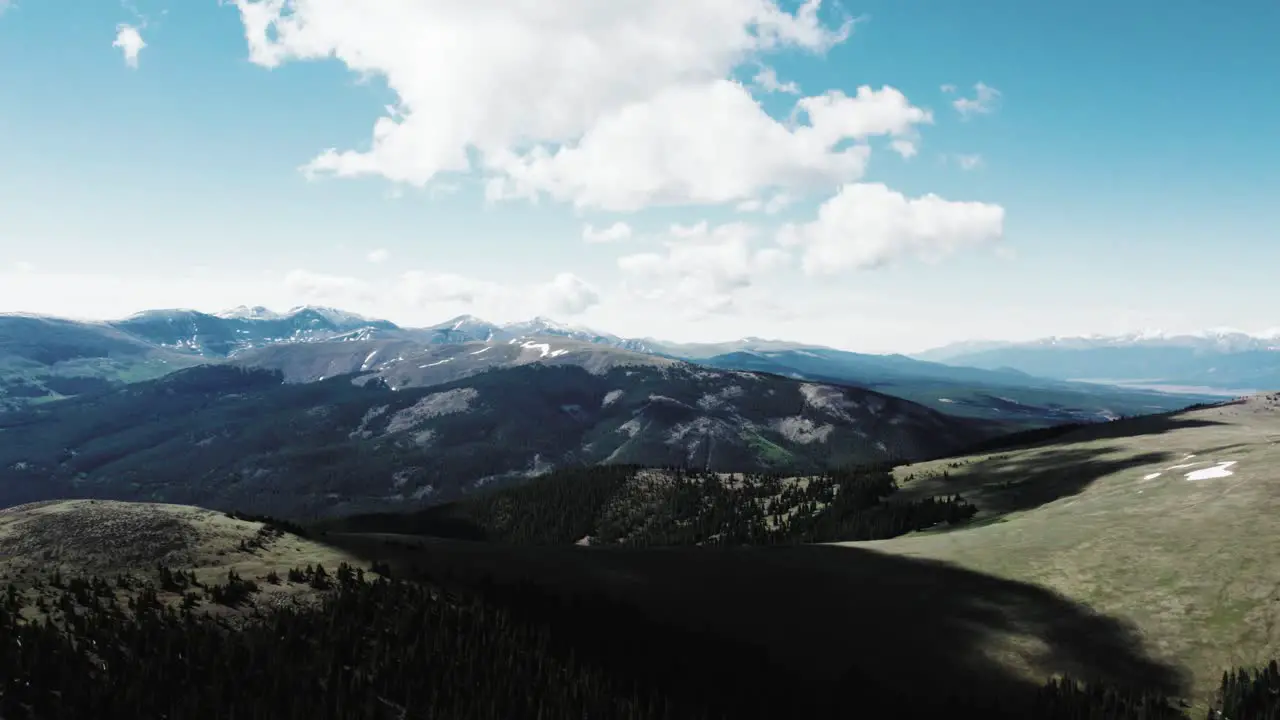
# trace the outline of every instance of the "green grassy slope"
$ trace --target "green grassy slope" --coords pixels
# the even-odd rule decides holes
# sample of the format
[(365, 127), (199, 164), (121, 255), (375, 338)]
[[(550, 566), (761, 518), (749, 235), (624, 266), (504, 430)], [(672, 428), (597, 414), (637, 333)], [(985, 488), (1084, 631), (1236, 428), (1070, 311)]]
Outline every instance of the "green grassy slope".
[[(1078, 430), (1031, 447), (912, 465), (897, 469), (904, 496), (959, 492), (981, 509), (970, 526), (947, 533), (927, 533), (858, 545), (897, 556), (942, 561), (971, 570), (1036, 584), (1133, 624), (1155, 657), (1189, 671), (1196, 700), (1204, 703), (1224, 666), (1262, 664), (1280, 653), (1280, 565), (1274, 559), (1280, 531), (1280, 395), (1271, 395), (1172, 415), (1141, 418)], [(1186, 475), (1233, 461), (1230, 475), (1192, 480)]]

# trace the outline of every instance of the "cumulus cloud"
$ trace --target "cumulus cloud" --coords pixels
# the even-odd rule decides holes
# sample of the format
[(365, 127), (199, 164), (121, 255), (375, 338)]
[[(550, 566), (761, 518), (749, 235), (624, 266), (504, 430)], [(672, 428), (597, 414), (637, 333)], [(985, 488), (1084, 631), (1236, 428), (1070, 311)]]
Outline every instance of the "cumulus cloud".
[(356, 278), (318, 273), (296, 268), (285, 275), (284, 284), (289, 291), (310, 300), (338, 303), (344, 302), (366, 300), (372, 296), (372, 290), (368, 284)]
[(411, 270), (402, 274), (393, 290), (396, 297), (399, 301), (409, 305), (417, 306), (446, 303), (457, 303), (469, 305), (491, 305), (500, 303), (507, 291), (503, 286), (499, 284), (449, 273), (433, 273), (417, 270)]
[(147, 46), (142, 38), (138, 28), (126, 23), (117, 25), (117, 33), (112, 46), (122, 51), (125, 62), (128, 67), (136, 69), (138, 65), (139, 53)]
[(796, 95), (800, 94), (800, 90), (798, 86), (795, 82), (789, 81), (784, 83), (780, 81), (773, 67), (765, 66), (761, 66), (760, 70), (756, 74), (753, 79), (753, 83), (763, 91), (772, 93), (776, 92)]
[(954, 157), (955, 162), (964, 170), (972, 170), (982, 166), (983, 162), (981, 154), (956, 154)]
[(725, 312), (733, 309), (735, 295), (753, 285), (761, 276), (786, 265), (790, 258), (788, 252), (772, 247), (756, 249), (753, 242), (761, 235), (757, 227), (743, 223), (729, 223), (712, 228), (705, 221), (691, 226), (673, 225), (666, 234), (665, 251), (632, 254), (619, 258), (617, 262), (628, 282), (628, 290), (643, 299), (666, 301), (694, 314)]
[(654, 205), (740, 202), (770, 190), (810, 190), (860, 178), (868, 150), (860, 142), (873, 135), (909, 136), (913, 125), (929, 121), (927, 112), (911, 107), (896, 89), (861, 89), (853, 99), (834, 92), (797, 101), (796, 115), (808, 115), (809, 125), (793, 126), (770, 117), (733, 75), (740, 66), (758, 65), (764, 53), (788, 48), (821, 53), (848, 37), (853, 21), (829, 22), (821, 0), (806, 0), (792, 12), (779, 0), (565, 0), (491, 2), (383, 0), (373, 9), (357, 0), (232, 0), (240, 12), (252, 61), (268, 68), (290, 61), (335, 58), (363, 76), (383, 76), (399, 102), (375, 123), (369, 150), (332, 149), (322, 152), (303, 168), (312, 176), (381, 176), (401, 184), (426, 185), (442, 174), (478, 171), (489, 175), (489, 199), (547, 196), (581, 206), (626, 211)]
[(890, 145), (892, 149), (904, 158), (909, 159), (918, 154), (918, 146), (914, 140), (900, 138), (892, 141)]
[(716, 80), (704, 85), (672, 87), (649, 99), (602, 118), (574, 145), (561, 147), (553, 153), (540, 146), (522, 156), (495, 156), (494, 164), (506, 177), (490, 186), (492, 197), (536, 197), (541, 191), (579, 207), (597, 207), (617, 211), (633, 211), (656, 205), (717, 204), (747, 200), (768, 189), (815, 190), (862, 177), (871, 149), (862, 141), (877, 134), (914, 138), (916, 125), (933, 121), (929, 111), (912, 106), (901, 92), (888, 86), (878, 90), (863, 85), (852, 98), (839, 91), (798, 99), (795, 110), (809, 122), (789, 127), (769, 116), (743, 85), (730, 80)]
[(977, 82), (974, 87), (975, 94), (973, 98), (960, 97), (953, 101), (952, 105), (960, 114), (964, 118), (968, 118), (974, 115), (992, 113), (1001, 95), (1000, 91), (981, 82)]
[(516, 287), (452, 273), (411, 270), (403, 272), (390, 284), (374, 284), (357, 277), (333, 275), (296, 268), (284, 277), (285, 288), (295, 299), (344, 306), (352, 306), (384, 312), (431, 310), (448, 311), (445, 306), (464, 306), (470, 310), (488, 315), (519, 317), (533, 312), (560, 315), (576, 315), (597, 304), (600, 298), (599, 291), (584, 280), (570, 273), (560, 273), (547, 282)]
[(387, 261), (390, 257), (390, 251), (384, 248), (373, 249), (366, 257), (368, 261), (375, 264), (379, 264)]
[(597, 289), (582, 279), (571, 273), (560, 273), (551, 281), (537, 288), (535, 294), (535, 300), (541, 308), (541, 313), (560, 316), (571, 316), (580, 314), (599, 303), (600, 295)]
[(763, 212), (768, 215), (774, 215), (791, 205), (794, 200), (791, 196), (786, 193), (777, 193), (766, 201), (756, 198), (740, 202), (735, 208), (741, 212)]
[(948, 83), (940, 86), (940, 90), (944, 93), (951, 94), (955, 93), (957, 90), (957, 86), (953, 84)]
[(596, 288), (572, 273), (559, 273), (549, 282), (524, 286), (511, 286), (450, 273), (430, 273), (416, 270), (403, 273), (392, 291), (399, 302), (416, 307), (439, 305), (460, 305), (488, 314), (510, 317), (527, 315), (531, 312), (556, 315), (576, 315), (597, 304), (600, 298)]
[(801, 225), (786, 225), (779, 232), (778, 241), (785, 247), (797, 247), (803, 252), (802, 267), (808, 275), (830, 274), (849, 269), (866, 269), (882, 266), (903, 257), (915, 257), (928, 261), (935, 261), (959, 250), (997, 241), (1002, 237), (1005, 211), (998, 205), (976, 202), (952, 202), (932, 194), (911, 199), (878, 183), (845, 185), (837, 195), (823, 203), (815, 220)]
[(585, 242), (594, 244), (619, 242), (630, 238), (633, 233), (632, 229), (627, 223), (619, 221), (606, 228), (597, 230), (590, 224), (585, 225), (581, 236)]

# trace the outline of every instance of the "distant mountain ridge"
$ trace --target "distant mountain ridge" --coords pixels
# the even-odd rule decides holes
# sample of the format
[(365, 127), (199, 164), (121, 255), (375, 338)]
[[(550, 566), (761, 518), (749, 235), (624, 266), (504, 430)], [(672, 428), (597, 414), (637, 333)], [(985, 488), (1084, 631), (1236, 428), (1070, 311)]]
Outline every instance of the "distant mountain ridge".
[(1252, 334), (1228, 329), (1195, 333), (1172, 334), (1159, 332), (1146, 332), (1115, 336), (1055, 337), (1026, 342), (954, 344), (915, 355), (916, 359), (947, 363), (951, 365), (993, 369), (1001, 367), (1014, 368), (1036, 376), (1068, 380), (1084, 379), (1153, 386), (1190, 386), (1241, 392), (1280, 389), (1280, 330)]
[[(896, 355), (868, 355), (790, 341), (750, 337), (728, 342), (676, 343), (650, 338), (630, 338), (541, 317), (499, 325), (471, 315), (461, 315), (430, 326), (415, 329), (333, 308), (306, 305), (280, 313), (261, 306), (242, 306), (216, 313), (177, 309), (146, 311), (118, 321), (91, 323), (23, 316), (0, 316), (0, 337), (10, 330), (10, 347), (61, 347), (54, 355), (67, 355), (66, 333), (71, 332), (90, 357), (101, 344), (126, 342), (134, 353), (109, 360), (63, 362), (54, 369), (25, 358), (16, 371), (6, 360), (6, 344), (0, 341), (0, 409), (8, 409), (162, 375), (193, 364), (230, 362), (241, 366), (280, 370), (289, 382), (309, 382), (352, 372), (376, 372), (395, 388), (417, 387), (456, 380), (482, 371), (525, 364), (579, 365), (590, 370), (628, 365), (643, 366), (678, 360), (729, 370), (766, 372), (794, 379), (853, 385), (903, 397), (949, 413), (1031, 426), (1065, 422), (1106, 420), (1123, 415), (1172, 410), (1206, 398), (1182, 398), (1032, 377), (1010, 362), (993, 368), (964, 370)], [(49, 379), (58, 376), (75, 376), (72, 381)]]
[(946, 345), (911, 355), (918, 359), (943, 361), (979, 352), (1017, 347), (1022, 348), (1094, 349), (1106, 347), (1176, 347), (1226, 353), (1252, 351), (1280, 351), (1280, 328), (1254, 333), (1231, 329), (1206, 330), (1197, 332), (1171, 333), (1156, 330), (1114, 335), (1066, 336), (1053, 336), (1025, 341), (965, 341)]
[(226, 357), (245, 350), (269, 344), (325, 340), (341, 334), (363, 329), (393, 331), (400, 329), (389, 321), (372, 319), (327, 307), (301, 306), (284, 313), (275, 313), (265, 308), (238, 308), (218, 314), (210, 314), (192, 310), (148, 310), (108, 324), (133, 336), (163, 348), (209, 357)]

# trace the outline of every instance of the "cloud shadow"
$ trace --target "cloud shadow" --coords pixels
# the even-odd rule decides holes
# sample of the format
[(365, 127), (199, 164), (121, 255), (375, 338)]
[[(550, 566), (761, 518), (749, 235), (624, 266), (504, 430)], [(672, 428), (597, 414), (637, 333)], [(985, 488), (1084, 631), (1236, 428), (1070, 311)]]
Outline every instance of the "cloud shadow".
[(968, 570), (946, 563), (886, 554), (863, 548), (822, 545), (725, 549), (535, 548), (399, 535), (331, 534), (321, 539), (358, 556), (392, 562), (398, 571), (462, 584), (531, 582), (564, 593), (600, 593), (639, 609), (651, 619), (763, 647), (770, 658), (789, 673), (794, 692), (812, 705), (812, 717), (826, 717), (850, 710), (850, 687), (864, 681), (920, 708), (956, 697), (999, 702), (1013, 710), (1030, 699), (1051, 673), (1060, 673), (1176, 695), (1186, 690), (1190, 680), (1182, 670), (1159, 662), (1145, 652), (1135, 628), (1043, 588)]

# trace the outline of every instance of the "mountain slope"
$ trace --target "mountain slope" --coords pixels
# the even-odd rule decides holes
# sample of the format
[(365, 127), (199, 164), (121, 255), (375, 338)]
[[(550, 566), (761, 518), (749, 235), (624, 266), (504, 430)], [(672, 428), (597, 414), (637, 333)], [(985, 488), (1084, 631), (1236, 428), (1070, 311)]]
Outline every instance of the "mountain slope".
[(424, 345), (413, 340), (345, 338), (341, 340), (297, 345), (277, 345), (240, 354), (232, 360), (233, 364), (245, 367), (280, 371), (288, 382), (312, 382), (342, 374), (359, 373), (383, 378), (392, 388), (422, 387), (448, 382), (491, 370), (537, 363), (550, 366), (580, 366), (595, 374), (615, 367), (671, 367), (682, 363), (672, 359), (628, 351), (561, 336), (535, 336), (493, 341)]
[(914, 464), (897, 470), (906, 497), (957, 491), (980, 508), (970, 527), (944, 534), (923, 534), (858, 545), (899, 556), (944, 561), (977, 571), (1035, 583), (1136, 625), (1158, 658), (1184, 668), (1193, 675), (1196, 700), (1205, 701), (1217, 685), (1222, 665), (1261, 665), (1280, 653), (1280, 565), (1272, 561), (1280, 530), (1273, 518), (1280, 512), (1280, 394), (1269, 394), (1163, 416), (1137, 418), (1081, 429), (1025, 446), (972, 456)]
[[(691, 552), (677, 548), (610, 554), (610, 549), (534, 548), (503, 545), (568, 544), (590, 532), (619, 536), (611, 527), (640, 528), (621, 540), (671, 537), (667, 516), (675, 508), (698, 518), (725, 493), (742, 493), (728, 508), (749, 507), (763, 496), (771, 513), (789, 493), (805, 492), (804, 478), (743, 485), (722, 481), (684, 504), (670, 498), (662, 471), (646, 471), (633, 478), (594, 477), (592, 482), (542, 482), (408, 515), (343, 519), (329, 527), (345, 530), (432, 534), (412, 560), (429, 573), (556, 582), (575, 574), (609, 585), (630, 599), (648, 596), (686, 613), (702, 598), (705, 615), (692, 622), (714, 624), (747, 637), (769, 637), (775, 651), (807, 634), (798, 629), (813, 615), (848, 618), (862, 602), (893, 638), (883, 649), (877, 645), (871, 674), (921, 659), (922, 645), (907, 639), (921, 624), (957, 620), (985, 627), (979, 642), (958, 657), (958, 665), (987, 661), (1036, 680), (1059, 673), (1121, 679), (1128, 685), (1158, 687), (1191, 701), (1190, 717), (1204, 717), (1227, 666), (1261, 667), (1280, 655), (1280, 565), (1272, 561), (1280, 530), (1280, 393), (1167, 414), (1005, 438), (1000, 450), (902, 465), (894, 470), (901, 487), (886, 500), (895, 504), (960, 495), (979, 509), (970, 522), (874, 541), (780, 548)], [(1019, 584), (1070, 608), (1041, 606), (1028, 595), (983, 591), (963, 600), (977, 586), (965, 577)], [(811, 634), (868, 643), (872, 627), (842, 633), (831, 624)], [(837, 569), (800, 593), (805, 570)], [(439, 541), (438, 536), (470, 537), (469, 532), (498, 543)], [(724, 512), (707, 524), (732, 527), (738, 517)], [(1274, 698), (1279, 676), (1273, 673), (1259, 693)], [(822, 649), (792, 647), (791, 657), (809, 659)], [(842, 572), (865, 573), (855, 581), (836, 580)], [(921, 630), (917, 637), (939, 638), (938, 629)], [(1076, 642), (1088, 646), (1075, 654), (1062, 651)], [(1062, 622), (1077, 611), (1090, 621)], [(838, 642), (828, 662), (848, 647)], [(904, 569), (918, 562), (927, 574)]]
[(487, 372), (429, 388), (394, 390), (377, 376), (341, 376), (310, 384), (283, 384), (280, 374), (221, 366), (198, 367), (105, 394), (69, 400), (0, 416), (0, 501), (6, 504), (69, 496), (190, 503), (292, 516), (417, 506), (454, 497), (482, 484), (514, 482), (562, 465), (605, 463), (691, 466), (715, 470), (791, 469), (798, 472), (898, 458), (923, 458), (951, 451), (991, 434), (991, 428), (951, 418), (918, 405), (869, 391), (680, 365), (611, 367), (594, 373), (578, 366), (551, 367), (532, 364)]

